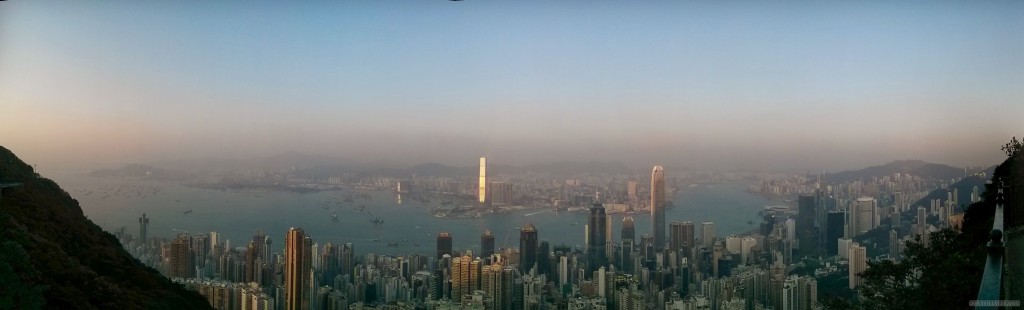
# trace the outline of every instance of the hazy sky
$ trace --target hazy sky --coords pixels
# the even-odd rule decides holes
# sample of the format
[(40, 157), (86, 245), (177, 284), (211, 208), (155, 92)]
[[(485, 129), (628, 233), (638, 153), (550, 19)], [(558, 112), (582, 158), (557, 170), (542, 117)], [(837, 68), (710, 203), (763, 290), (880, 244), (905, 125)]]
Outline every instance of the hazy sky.
[(636, 167), (656, 163), (712, 169), (843, 169), (910, 157), (954, 165), (995, 163), (1003, 156), (998, 147), (1013, 135), (1024, 136), (1024, 1), (982, 1), (891, 3), (880, 1), (832, 2), (546, 1), (325, 1), (312, 3), (208, 1), (9, 1), (0, 3), (0, 143), (39, 167), (52, 169), (201, 157), (256, 157), (287, 151), (336, 156), (366, 161), (433, 162), (470, 166), (483, 154), (496, 163), (521, 164), (561, 160), (619, 160)]

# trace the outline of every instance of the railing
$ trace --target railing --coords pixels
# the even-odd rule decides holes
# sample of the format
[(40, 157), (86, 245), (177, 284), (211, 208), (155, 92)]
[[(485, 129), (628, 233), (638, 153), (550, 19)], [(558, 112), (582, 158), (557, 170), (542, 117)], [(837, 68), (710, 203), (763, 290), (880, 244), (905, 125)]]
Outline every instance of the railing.
[(1004, 264), (1005, 245), (1003, 241), (1004, 224), (1003, 221), (1003, 202), (1004, 204), (1003, 190), (1004, 186), (1002, 180), (1000, 180), (997, 190), (996, 204), (992, 228), (989, 241), (987, 246), (988, 252), (982, 279), (976, 300), (975, 309), (1000, 309), (999, 302), (1002, 301), (1002, 291)]

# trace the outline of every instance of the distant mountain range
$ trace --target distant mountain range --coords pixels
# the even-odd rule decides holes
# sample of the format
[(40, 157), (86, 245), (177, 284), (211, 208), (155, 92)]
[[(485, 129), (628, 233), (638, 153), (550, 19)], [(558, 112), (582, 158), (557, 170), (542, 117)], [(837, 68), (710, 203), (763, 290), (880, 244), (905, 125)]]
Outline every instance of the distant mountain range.
[[(103, 169), (90, 172), (89, 176), (179, 181), (205, 176), (229, 175), (252, 171), (290, 171), (301, 177), (319, 179), (346, 174), (365, 176), (375, 175), (401, 178), (413, 176), (457, 177), (477, 175), (478, 166), (454, 166), (437, 163), (427, 163), (401, 168), (394, 168), (399, 164), (364, 164), (336, 157), (311, 155), (294, 152), (289, 152), (271, 156), (246, 159), (228, 159), (214, 158), (153, 162), (144, 164), (132, 164), (113, 169)], [(905, 173), (935, 179), (951, 179), (965, 176), (964, 169), (941, 164), (930, 163), (920, 160), (899, 160), (882, 165), (822, 175), (824, 182), (847, 182), (891, 175), (895, 173)], [(517, 166), (492, 163), (489, 167), (490, 174), (540, 173), (567, 177), (591, 174), (643, 174), (649, 172), (649, 167), (634, 169), (621, 162), (615, 161), (608, 162), (588, 161), (572, 162), (564, 161), (552, 163)], [(692, 168), (669, 168), (673, 172), (696, 171)]]
[[(934, 179), (951, 179), (965, 177), (967, 174), (964, 169), (941, 164), (930, 163), (920, 160), (898, 160), (882, 165), (869, 167), (862, 169), (826, 174), (822, 175), (823, 181), (832, 182), (848, 182), (862, 180), (866, 181), (872, 178), (892, 175), (896, 173), (904, 173)], [(972, 173), (976, 171), (969, 171)]]
[(195, 176), (189, 173), (159, 168), (142, 164), (130, 164), (120, 168), (112, 169), (103, 169), (94, 171), (86, 174), (93, 177), (119, 178), (136, 179), (142, 179), (168, 181), (179, 181), (191, 179)]

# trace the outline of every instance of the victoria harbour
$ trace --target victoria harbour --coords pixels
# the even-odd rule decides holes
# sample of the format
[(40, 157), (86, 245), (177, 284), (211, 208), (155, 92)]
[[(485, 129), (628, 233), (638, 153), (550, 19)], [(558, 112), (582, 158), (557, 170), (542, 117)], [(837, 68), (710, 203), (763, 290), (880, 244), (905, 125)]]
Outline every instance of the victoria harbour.
[[(442, 231), (452, 233), (455, 248), (478, 251), (480, 234), (487, 228), (495, 235), (497, 248), (517, 247), (519, 228), (530, 222), (538, 228), (540, 238), (553, 244), (582, 245), (587, 211), (556, 212), (546, 208), (530, 208), (502, 214), (486, 214), (476, 219), (438, 218), (429, 215), (427, 209), (437, 206), (410, 199), (398, 203), (396, 194), (390, 191), (342, 190), (307, 193), (257, 190), (209, 190), (165, 182), (100, 179), (82, 176), (58, 178), (77, 197), (86, 215), (106, 230), (114, 231), (123, 226), (132, 229), (143, 212), (151, 219), (149, 229), (152, 236), (171, 238), (180, 233), (218, 232), (224, 239), (231, 240), (233, 247), (243, 247), (255, 232), (264, 231), (273, 240), (280, 240), (289, 227), (300, 227), (317, 236), (318, 243), (352, 243), (360, 253), (400, 254), (432, 254), (436, 235)], [(738, 183), (684, 185), (673, 199), (674, 207), (665, 211), (667, 221), (715, 222), (721, 236), (746, 232), (760, 222), (759, 212), (766, 206), (785, 204), (748, 192), (748, 184)], [(650, 231), (650, 215), (642, 211), (632, 215), (638, 231)], [(369, 198), (345, 202), (343, 193), (367, 193)], [(612, 231), (619, 232), (624, 214), (612, 214)], [(380, 225), (370, 221), (377, 218), (384, 220)], [(337, 221), (332, 221), (332, 214), (337, 215)], [(283, 242), (273, 246), (283, 248)]]

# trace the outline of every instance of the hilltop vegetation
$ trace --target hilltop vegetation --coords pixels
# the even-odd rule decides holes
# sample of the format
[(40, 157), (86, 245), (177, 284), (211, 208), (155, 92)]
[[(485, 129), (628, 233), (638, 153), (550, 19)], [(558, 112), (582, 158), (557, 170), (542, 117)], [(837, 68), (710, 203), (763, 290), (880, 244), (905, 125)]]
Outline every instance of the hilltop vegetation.
[(130, 256), (114, 236), (106, 232), (85, 217), (77, 201), (52, 181), (41, 177), (6, 148), (0, 146), (0, 179), (19, 181), (22, 186), (4, 189), (0, 201), (0, 291), (0, 309), (210, 309), (209, 303), (198, 293), (186, 290)]

